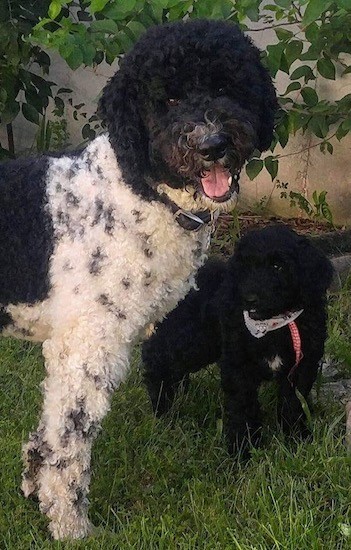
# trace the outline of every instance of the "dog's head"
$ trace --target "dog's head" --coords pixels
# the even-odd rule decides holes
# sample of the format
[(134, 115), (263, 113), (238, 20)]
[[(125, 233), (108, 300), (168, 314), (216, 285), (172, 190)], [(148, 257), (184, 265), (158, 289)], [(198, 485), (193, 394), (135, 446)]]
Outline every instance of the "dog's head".
[(281, 225), (275, 225), (259, 230), (251, 231), (240, 240), (231, 261), (233, 284), (237, 287), (242, 309), (248, 311), (251, 318), (256, 319), (268, 319), (284, 313), (310, 307), (322, 300), (325, 293), (331, 282), (333, 271), (331, 263), (325, 255), (313, 245), (309, 239), (296, 233), (288, 227)]
[(119, 70), (105, 87), (99, 106), (99, 112), (108, 129), (111, 143), (119, 161), (126, 181), (136, 187), (147, 182), (155, 188), (159, 183), (175, 189), (186, 189), (202, 199), (209, 208), (218, 207), (219, 203), (228, 206), (237, 190), (239, 173), (244, 163), (255, 149), (262, 151), (268, 148), (272, 140), (273, 120), (277, 105), (275, 91), (268, 73), (261, 63), (259, 51), (237, 26), (221, 21), (194, 20), (157, 26), (149, 29), (129, 53), (122, 59)]

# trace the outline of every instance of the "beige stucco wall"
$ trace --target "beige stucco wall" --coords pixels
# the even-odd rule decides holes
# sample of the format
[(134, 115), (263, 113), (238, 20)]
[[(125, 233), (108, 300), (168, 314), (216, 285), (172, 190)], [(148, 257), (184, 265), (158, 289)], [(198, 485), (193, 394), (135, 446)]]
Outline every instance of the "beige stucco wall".
[[(309, 199), (314, 190), (328, 190), (327, 199), (331, 207), (335, 222), (351, 226), (351, 138), (347, 137), (340, 143), (335, 139), (333, 155), (320, 153), (319, 147), (310, 148), (306, 152), (306, 148), (320, 140), (298, 134), (281, 153), (285, 156), (280, 161), (277, 179), (283, 182), (288, 182), (288, 190), (300, 191)], [(76, 103), (85, 102), (87, 114), (92, 114), (96, 108), (98, 95), (107, 80), (117, 68), (116, 63), (111, 67), (104, 63), (94, 69), (88, 68), (71, 71), (58, 55), (53, 55), (50, 78), (61, 87), (69, 87), (74, 91)], [(281, 189), (277, 188), (265, 170), (252, 182), (243, 174), (241, 178), (241, 189), (240, 208), (245, 209), (255, 207), (264, 198), (270, 197), (267, 206), (267, 211), (288, 216), (305, 214), (291, 208), (288, 201), (280, 198)], [(319, 95), (331, 99), (338, 99), (347, 93), (351, 93), (351, 74), (334, 82), (320, 78), (317, 83)], [(16, 151), (29, 151), (33, 146), (36, 130), (35, 126), (18, 117), (14, 125)], [(80, 131), (83, 121), (75, 122), (67, 107), (67, 116), (71, 143), (74, 147), (82, 142)], [(271, 31), (251, 32), (253, 40), (261, 49), (275, 40)], [(284, 90), (287, 81), (284, 75), (275, 81), (278, 90)], [(0, 140), (5, 142), (5, 128), (0, 128)]]
[[(303, 135), (299, 133), (289, 141), (288, 146), (283, 150), (276, 148), (274, 154), (280, 153), (282, 157), (279, 161), (279, 169), (276, 182), (272, 182), (269, 175), (264, 169), (254, 181), (250, 181), (244, 173), (241, 179), (241, 190), (240, 205), (242, 209), (256, 207), (260, 202), (266, 204), (267, 212), (289, 216), (295, 215), (306, 216), (301, 210), (291, 208), (288, 200), (280, 198), (281, 190), (277, 185), (278, 181), (288, 183), (288, 189), (302, 193), (307, 199), (312, 200), (313, 191), (327, 190), (327, 200), (331, 208), (335, 223), (351, 226), (351, 136), (347, 136), (340, 143), (336, 138), (332, 140), (334, 151), (332, 155), (321, 152), (318, 145), (322, 140), (310, 135)], [(336, 81), (327, 80), (319, 76), (315, 84), (319, 97), (330, 100), (338, 100), (347, 94), (351, 93), (351, 74), (341, 77), (337, 75)], [(268, 45), (276, 42), (275, 33), (271, 30), (256, 31), (263, 25), (259, 23), (252, 25), (253, 31), (249, 33), (254, 41), (259, 47), (264, 48)], [(288, 76), (280, 72), (274, 84), (279, 92), (285, 91), (288, 82)], [(309, 85), (314, 86), (310, 81)]]

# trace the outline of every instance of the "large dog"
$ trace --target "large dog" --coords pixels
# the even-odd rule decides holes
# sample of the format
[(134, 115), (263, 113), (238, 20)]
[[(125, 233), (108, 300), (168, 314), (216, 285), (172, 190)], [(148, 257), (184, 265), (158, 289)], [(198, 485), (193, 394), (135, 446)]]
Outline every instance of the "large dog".
[(234, 208), (238, 186), (238, 175), (245, 161), (255, 149), (264, 150), (269, 147), (272, 137), (276, 97), (269, 75), (261, 64), (259, 51), (236, 26), (228, 23), (203, 20), (170, 24), (150, 29), (121, 61), (119, 70), (105, 88), (100, 104), (100, 112), (108, 133), (95, 139), (81, 152), (24, 159), (2, 165), (0, 169), (0, 297), (2, 334), (42, 341), (47, 375), (43, 384), (44, 396), (42, 417), (24, 450), (25, 468), (22, 487), (26, 496), (37, 492), (41, 509), (50, 519), (50, 529), (54, 538), (83, 537), (90, 531), (87, 510), (91, 446), (109, 406), (112, 392), (126, 376), (131, 348), (149, 323), (162, 319), (192, 287), (194, 274), (204, 261), (214, 211)]
[(221, 371), (222, 386), (225, 398), (226, 430), (230, 451), (241, 451), (243, 457), (248, 455), (249, 442), (255, 444), (260, 438), (261, 424), (258, 389), (261, 382), (274, 376), (279, 386), (279, 416), (285, 431), (294, 430), (303, 436), (308, 433), (303, 409), (295, 388), (306, 398), (317, 375), (318, 365), (323, 353), (326, 334), (326, 291), (331, 282), (333, 270), (330, 260), (305, 237), (300, 236), (285, 226), (272, 226), (264, 229), (250, 232), (239, 241), (234, 254), (227, 264), (217, 260), (211, 260), (200, 269), (197, 280), (199, 291), (193, 290), (159, 326), (155, 333), (143, 346), (143, 358), (146, 368), (145, 377), (154, 409), (160, 415), (170, 407), (179, 384), (188, 385), (189, 374), (218, 361)]

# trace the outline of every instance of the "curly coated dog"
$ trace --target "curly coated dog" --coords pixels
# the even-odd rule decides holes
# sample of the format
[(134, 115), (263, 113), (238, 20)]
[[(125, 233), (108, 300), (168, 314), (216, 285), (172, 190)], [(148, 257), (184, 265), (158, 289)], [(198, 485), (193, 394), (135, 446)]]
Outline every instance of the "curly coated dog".
[(47, 374), (43, 386), (43, 410), (38, 429), (32, 433), (24, 450), (25, 469), (22, 487), (25, 495), (38, 494), (41, 509), (50, 519), (49, 527), (54, 538), (81, 538), (91, 531), (87, 511), (91, 447), (102, 420), (109, 409), (112, 393), (126, 376), (131, 348), (149, 324), (162, 319), (194, 286), (194, 274), (204, 261), (214, 212), (233, 208), (236, 201), (239, 171), (255, 149), (266, 150), (272, 140), (274, 115), (277, 106), (274, 88), (267, 71), (261, 64), (259, 51), (235, 25), (217, 21), (198, 20), (157, 26), (150, 29), (121, 61), (119, 70), (103, 91), (99, 111), (108, 131), (77, 152), (21, 159), (0, 166), (0, 242), (1, 258), (0, 281), (1, 326), (2, 334), (42, 341)]
[(158, 327), (154, 335), (143, 344), (142, 355), (146, 370), (145, 378), (154, 409), (158, 415), (166, 412), (172, 403), (176, 390), (182, 382), (187, 387), (189, 374), (218, 361), (225, 400), (226, 432), (230, 451), (241, 451), (243, 456), (247, 456), (249, 443), (259, 443), (261, 424), (258, 390), (262, 381), (275, 377), (279, 388), (279, 417), (285, 431), (295, 430), (303, 436), (308, 433), (301, 403), (295, 392), (296, 387), (306, 399), (316, 378), (326, 336), (326, 291), (331, 282), (333, 270), (328, 258), (306, 238), (282, 225), (249, 232), (239, 242), (233, 255), (227, 263), (219, 260), (211, 260), (200, 269), (197, 280), (199, 291), (193, 290)]

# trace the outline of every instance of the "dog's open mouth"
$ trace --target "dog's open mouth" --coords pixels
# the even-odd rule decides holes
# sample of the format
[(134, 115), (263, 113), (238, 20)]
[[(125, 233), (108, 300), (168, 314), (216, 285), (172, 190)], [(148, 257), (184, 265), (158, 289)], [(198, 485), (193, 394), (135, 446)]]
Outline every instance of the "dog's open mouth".
[(201, 182), (203, 193), (212, 200), (216, 202), (223, 202), (227, 200), (232, 196), (234, 192), (238, 193), (239, 189), (238, 181), (239, 179), (239, 172), (237, 171), (233, 174), (219, 162), (216, 162), (208, 169), (204, 171), (201, 178)]
[(262, 320), (264, 319), (264, 315), (263, 317), (262, 314), (255, 309), (250, 309), (248, 312), (250, 318), (254, 320)]

